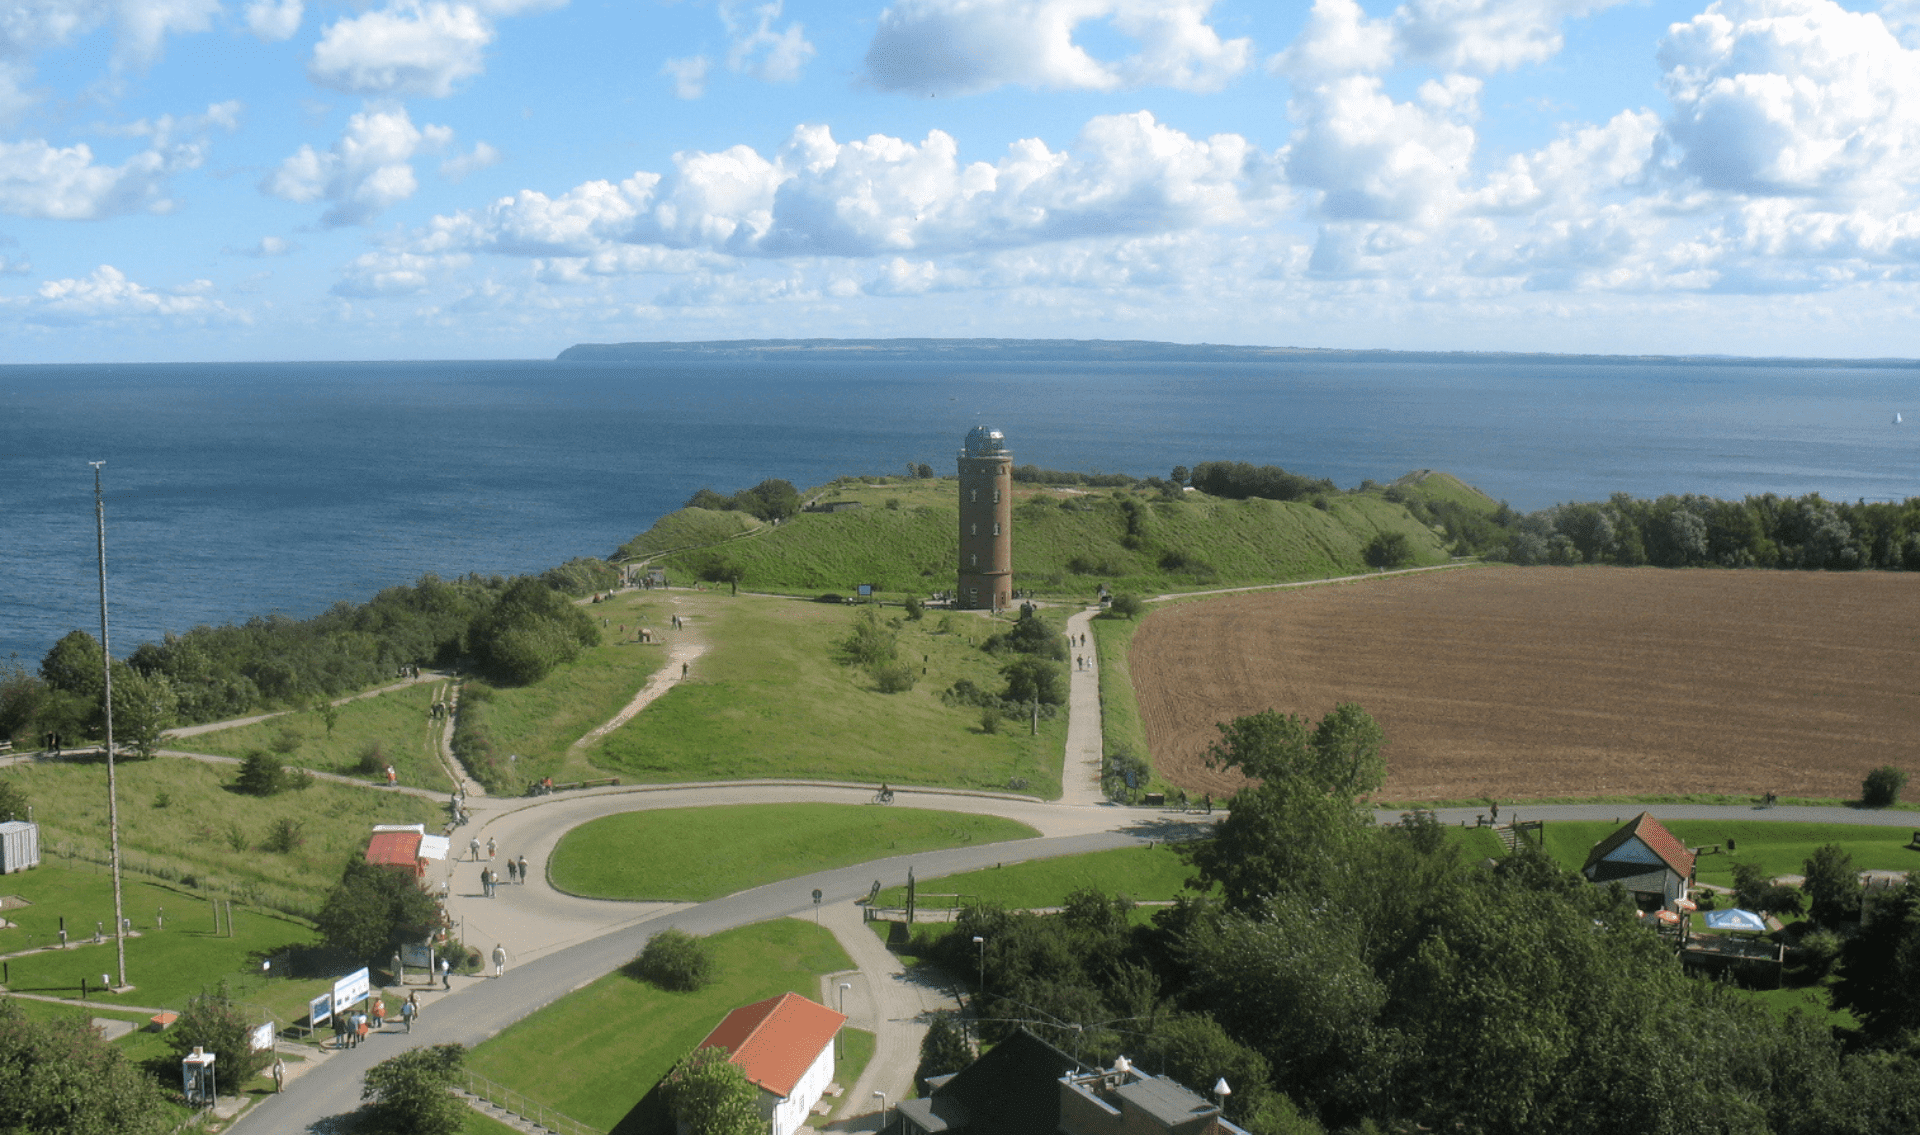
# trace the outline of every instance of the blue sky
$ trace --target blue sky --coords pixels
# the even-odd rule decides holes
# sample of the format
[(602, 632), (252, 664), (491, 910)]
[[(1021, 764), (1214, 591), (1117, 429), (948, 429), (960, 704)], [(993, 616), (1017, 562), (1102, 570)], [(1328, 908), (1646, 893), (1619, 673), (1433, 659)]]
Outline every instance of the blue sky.
[(1423, 0), (1294, 4), (1232, 0), (769, 0), (759, 3), (635, 0), (5, 0), (0, 6), (0, 354), (8, 361), (545, 357), (576, 341), (842, 336), (985, 336), (1141, 339), (1337, 347), (1842, 356), (1920, 356), (1920, 0), (1844, 5), (1827, 0)]

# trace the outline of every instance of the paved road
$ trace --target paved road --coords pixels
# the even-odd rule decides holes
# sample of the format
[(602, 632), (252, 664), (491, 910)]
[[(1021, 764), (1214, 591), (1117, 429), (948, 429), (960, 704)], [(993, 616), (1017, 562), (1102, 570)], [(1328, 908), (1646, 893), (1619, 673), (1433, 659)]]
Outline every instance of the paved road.
[(370, 1066), (411, 1046), (452, 1042), (475, 1045), (551, 1002), (595, 980), (633, 958), (652, 934), (671, 925), (701, 936), (812, 910), (811, 890), (820, 888), (827, 903), (848, 903), (865, 895), (875, 878), (885, 886), (904, 885), (910, 865), (922, 878), (979, 869), (1001, 862), (1018, 862), (1128, 846), (1193, 831), (1192, 826), (1163, 818), (1124, 816), (1114, 809), (1114, 818), (1128, 821), (1121, 830), (968, 847), (882, 860), (791, 879), (709, 902), (645, 916), (609, 932), (512, 965), (503, 979), (465, 979), (466, 989), (432, 1003), (411, 1036), (396, 1033), (377, 1037), (363, 1047), (330, 1055), (301, 1077), (298, 1090), (264, 1100), (239, 1121), (247, 1131), (337, 1133), (341, 1116), (357, 1106), (362, 1076)]

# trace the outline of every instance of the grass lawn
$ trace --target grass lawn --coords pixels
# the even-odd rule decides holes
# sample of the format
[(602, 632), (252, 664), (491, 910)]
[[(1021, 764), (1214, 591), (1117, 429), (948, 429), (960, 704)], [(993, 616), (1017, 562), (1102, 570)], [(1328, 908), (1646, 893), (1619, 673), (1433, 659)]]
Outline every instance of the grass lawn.
[[(1130, 650), (1133, 637), (1139, 625), (1139, 620), (1097, 617), (1090, 621), (1099, 667), (1098, 678), (1104, 750), (1109, 754), (1124, 750), (1151, 762), (1151, 753), (1143, 725), (1130, 671)], [(1172, 789), (1156, 773), (1144, 791), (1168, 793)]]
[(714, 645), (679, 685), (588, 751), (589, 761), (623, 777), (646, 782), (796, 776), (863, 783), (1004, 789), (1012, 776), (1028, 780), (1028, 793), (1047, 798), (1058, 797), (1066, 727), (1065, 714), (1041, 723), (1038, 736), (1029, 736), (1025, 723), (1002, 722), (995, 733), (983, 732), (979, 709), (943, 705), (939, 695), (962, 677), (987, 690), (1005, 688), (998, 670), (1007, 661), (977, 649), (977, 643), (1009, 623), (966, 613), (930, 614), (922, 620), (901, 622), (898, 657), (924, 673), (913, 690), (881, 694), (866, 673), (835, 662), (833, 642), (849, 635), (855, 614), (846, 607), (758, 597), (712, 595), (712, 618), (701, 628)]
[[(424, 823), (436, 829), (444, 814), (434, 803), (407, 795), (321, 782), (264, 799), (232, 790), (238, 767), (163, 757), (118, 765), (118, 790), (122, 853), (128, 881), (148, 877), (193, 884), (189, 889), (226, 894), (236, 900), (306, 914), (317, 910), (350, 856), (362, 852), (373, 823)], [(65, 762), (17, 766), (1, 773), (31, 798), (41, 830), (41, 854), (51, 864), (70, 856), (103, 861), (107, 858), (107, 795), (104, 763)], [(287, 853), (264, 850), (272, 827), (281, 818), (299, 823), (299, 846)]]
[[(932, 908), (986, 902), (1013, 909), (1057, 907), (1074, 890), (1090, 888), (1104, 895), (1123, 894), (1136, 901), (1166, 901), (1181, 893), (1192, 870), (1167, 843), (1148, 848), (1134, 847), (1021, 863), (922, 881), (918, 888), (921, 906)], [(905, 887), (884, 888), (877, 905), (897, 908), (905, 904)], [(958, 894), (959, 900), (931, 897), (937, 894)]]
[(600, 1130), (637, 1130), (637, 1121), (623, 1122), (660, 1079), (734, 1008), (791, 991), (813, 999), (819, 997), (819, 975), (851, 969), (852, 963), (827, 930), (797, 919), (778, 919), (713, 936), (719, 978), (715, 984), (695, 993), (667, 992), (620, 972), (612, 973), (526, 1017), (472, 1051), (469, 1068)]
[[(1730, 838), (1736, 843), (1736, 852), (1699, 856), (1695, 867), (1699, 883), (1731, 887), (1733, 866), (1737, 861), (1755, 864), (1770, 876), (1802, 873), (1805, 861), (1817, 847), (1832, 842), (1850, 852), (1858, 869), (1920, 870), (1920, 852), (1904, 847), (1912, 830), (1901, 828), (1761, 821), (1674, 820), (1661, 822), (1688, 846), (1725, 845)], [(1554, 859), (1570, 870), (1579, 870), (1592, 846), (1621, 826), (1610, 822), (1548, 822), (1545, 826), (1546, 847)], [(1626, 823), (1632, 816), (1624, 813), (1620, 822)]]
[[(100, 975), (118, 973), (111, 932), (112, 908), (111, 877), (105, 872), (45, 866), (5, 878), (0, 887), (33, 903), (7, 913), (20, 928), (0, 931), (0, 953), (55, 942), (61, 916), (66, 917), (70, 947), (10, 959), (11, 991), (77, 998), (83, 975), (94, 989), (93, 1000), (177, 1009), (190, 997), (226, 978), (231, 980), (239, 1000), (277, 1009), (261, 996), (299, 985), (290, 995), (304, 1010), (305, 985), (325, 982), (263, 981), (258, 975), (261, 957), (289, 946), (307, 945), (317, 938), (309, 927), (263, 910), (235, 908), (233, 938), (214, 933), (212, 905), (205, 900), (152, 882), (125, 880), (123, 887), (123, 909), (139, 935), (126, 941), (128, 978), (136, 988), (123, 996), (97, 993)], [(96, 920), (105, 924), (109, 934), (103, 945), (90, 944)], [(165, 928), (156, 928), (156, 917), (164, 907)], [(281, 1014), (282, 1021), (291, 1021), (301, 1010)]]
[[(875, 1052), (877, 1039), (873, 1033), (844, 1026), (840, 1034), (841, 1052), (836, 1056), (835, 1081), (849, 1091), (857, 1081)], [(834, 1110), (845, 1109), (850, 1113), (862, 1105), (850, 1097), (844, 1096)], [(806, 1123), (809, 1127), (825, 1128), (831, 1117), (811, 1116)]]
[(593, 898), (705, 901), (774, 881), (890, 855), (1032, 837), (1039, 833), (1024, 825), (1001, 818), (900, 807), (824, 804), (791, 804), (638, 811), (603, 817), (575, 828), (564, 837), (550, 860), (550, 879), (561, 891)]
[(392, 764), (401, 784), (445, 791), (449, 786), (448, 776), (433, 755), (440, 722), (429, 717), (431, 703), (446, 696), (447, 682), (426, 682), (340, 705), (334, 729), (329, 733), (322, 715), (316, 711), (290, 713), (263, 722), (168, 740), (166, 748), (243, 758), (255, 750), (274, 751), (274, 742), (284, 737), (298, 741), (298, 747), (282, 759), (289, 765), (361, 777), (384, 783), (384, 772), (367, 773), (357, 768), (362, 754), (377, 744), (385, 761)]

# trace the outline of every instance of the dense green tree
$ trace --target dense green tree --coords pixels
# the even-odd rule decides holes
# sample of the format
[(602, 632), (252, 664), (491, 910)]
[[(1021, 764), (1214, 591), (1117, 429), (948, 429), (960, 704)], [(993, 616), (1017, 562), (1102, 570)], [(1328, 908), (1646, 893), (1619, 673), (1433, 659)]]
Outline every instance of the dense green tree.
[(12, 1135), (150, 1135), (169, 1127), (158, 1084), (127, 1060), (123, 1051), (98, 1037), (88, 1016), (79, 1013), (45, 1020), (31, 1019), (9, 999), (0, 999), (0, 1130)]
[(1905, 771), (1895, 766), (1888, 765), (1872, 769), (1862, 783), (1862, 802), (1869, 807), (1888, 807), (1897, 803), (1908, 777)]
[(114, 675), (113, 710), (116, 747), (122, 742), (137, 756), (143, 759), (154, 758), (163, 733), (174, 725), (177, 719), (178, 699), (168, 678), (160, 673), (149, 675), (116, 663)]
[(359, 959), (378, 960), (388, 957), (399, 944), (422, 941), (437, 922), (438, 914), (434, 901), (409, 872), (356, 859), (349, 860), (339, 884), (330, 892), (315, 922), (327, 944)]
[(31, 673), (16, 658), (0, 667), (0, 741), (23, 739), (32, 734), (51, 690), (43, 678)]
[(1732, 872), (1736, 901), (1742, 908), (1765, 914), (1797, 914), (1803, 909), (1804, 897), (1799, 889), (1785, 884), (1777, 884), (1758, 866), (1745, 862), (1734, 862)]
[(197, 1046), (216, 1056), (215, 1069), (223, 1094), (239, 1095), (248, 1081), (272, 1061), (272, 1052), (256, 1052), (251, 1048), (250, 1035), (260, 1022), (240, 1008), (223, 980), (219, 986), (190, 998), (166, 1036), (168, 1046), (177, 1058), (185, 1056)]
[(0, 772), (0, 821), (18, 820), (23, 821), (28, 820), (30, 804), (29, 798), (17, 779)]
[(1007, 682), (1005, 696), (1006, 700), (1025, 704), (1036, 701), (1045, 705), (1065, 705), (1067, 684), (1063, 670), (1059, 664), (1042, 657), (1022, 655), (1001, 668), (1001, 673)]
[(702, 1048), (685, 1057), (661, 1083), (661, 1090), (677, 1123), (690, 1135), (760, 1135), (766, 1126), (759, 1113), (757, 1091), (723, 1048)]
[(793, 516), (801, 510), (801, 499), (795, 487), (786, 480), (769, 478), (748, 489), (741, 490), (733, 496), (734, 506), (762, 520), (779, 520)]
[(1804, 863), (1804, 891), (1808, 899), (1810, 917), (1822, 927), (1835, 928), (1860, 916), (1862, 889), (1857, 870), (1849, 853), (1836, 844), (1827, 844), (1818, 848)]
[(1920, 1028), (1920, 873), (1915, 874), (1898, 890), (1878, 898), (1856, 934), (1849, 938), (1842, 948), (1839, 974), (1831, 989), (1834, 1007), (1849, 1010), (1860, 1020), (1863, 1033), (1880, 1044), (1890, 1046), (1901, 1036)]
[(1378, 569), (1395, 569), (1407, 566), (1415, 560), (1411, 543), (1405, 533), (1396, 531), (1377, 533), (1363, 550), (1363, 560), (1368, 566)]
[(668, 927), (653, 935), (631, 964), (631, 972), (665, 990), (683, 992), (697, 991), (712, 983), (717, 977), (717, 964), (711, 944), (705, 939), (674, 927)]
[(582, 650), (601, 641), (599, 631), (590, 617), (564, 595), (527, 575), (512, 580), (490, 612), (474, 621), (469, 641), (482, 666), (497, 680), (517, 684), (532, 684), (560, 666), (573, 661)]
[(965, 1030), (951, 1013), (941, 1012), (934, 1015), (920, 1048), (920, 1058), (915, 1073), (915, 1084), (923, 1086), (928, 1078), (955, 1073), (966, 1067), (974, 1058)]
[(289, 779), (287, 771), (276, 755), (262, 750), (253, 750), (243, 759), (236, 783), (239, 789), (252, 795), (264, 797), (277, 794), (287, 788)]
[(733, 511), (738, 509), (735, 500), (717, 492), (705, 486), (695, 492), (683, 507), (706, 509), (712, 511)]
[(1145, 613), (1145, 603), (1139, 596), (1127, 593), (1112, 596), (1108, 608), (1109, 613), (1120, 618), (1135, 619)]
[(896, 662), (898, 649), (898, 631), (881, 619), (876, 608), (872, 606), (862, 606), (854, 613), (852, 626), (847, 637), (834, 643), (839, 659), (845, 664), (866, 669), (871, 669)]
[(103, 683), (102, 654), (99, 642), (86, 632), (74, 629), (56, 642), (41, 662), (40, 675), (53, 688), (80, 695), (91, 701), (99, 699)]
[(362, 1098), (369, 1103), (365, 1114), (372, 1130), (390, 1135), (454, 1135), (463, 1130), (471, 1113), (467, 1106), (452, 1090), (460, 1085), (466, 1050), (461, 1044), (442, 1044), (429, 1047), (415, 1047), (372, 1067), (364, 1076)]

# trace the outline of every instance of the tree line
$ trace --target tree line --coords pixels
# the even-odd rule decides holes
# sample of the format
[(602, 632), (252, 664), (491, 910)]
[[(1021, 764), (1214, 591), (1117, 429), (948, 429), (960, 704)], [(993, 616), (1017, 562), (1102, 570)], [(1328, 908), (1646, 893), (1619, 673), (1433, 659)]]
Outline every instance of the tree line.
[(1920, 983), (1920, 883), (1887, 899), (1840, 954), (1842, 1002), (1861, 1015), (1860, 1031), (1836, 1030), (1800, 1012), (1781, 1021), (1754, 999), (1720, 982), (1692, 977), (1617, 888), (1595, 888), (1525, 844), (1494, 868), (1469, 861), (1428, 815), (1381, 827), (1355, 801), (1384, 780), (1381, 730), (1363, 710), (1347, 704), (1316, 723), (1268, 712), (1227, 724), (1209, 759), (1254, 778), (1211, 840), (1187, 846), (1196, 890), (1141, 925), (1123, 898), (1079, 891), (1054, 918), (972, 906), (932, 948), (951, 974), (986, 978), (978, 999), (987, 1042), (1022, 1026), (1089, 1063), (1125, 1054), (1139, 1067), (1204, 1091), (1220, 1076), (1229, 1081), (1228, 1117), (1258, 1135), (1455, 1131), (1500, 1135), (1619, 1132), (1821, 1135), (1920, 1130)]
[[(471, 665), (498, 682), (531, 683), (599, 641), (598, 627), (569, 597), (615, 585), (619, 572), (601, 560), (576, 560), (535, 577), (468, 576), (448, 581), (429, 574), (413, 585), (388, 588), (358, 607), (341, 601), (312, 619), (298, 620), (279, 615), (253, 618), (244, 623), (201, 627), (140, 645), (126, 659), (113, 661), (114, 733), (140, 755), (148, 755), (166, 727), (230, 718), (268, 707), (302, 705), (334, 698), (395, 677), (405, 667)], [(39, 743), (51, 736), (73, 742), (103, 734), (104, 688), (99, 640), (77, 629), (57, 641), (34, 672), (16, 659), (0, 669), (0, 737)]]

